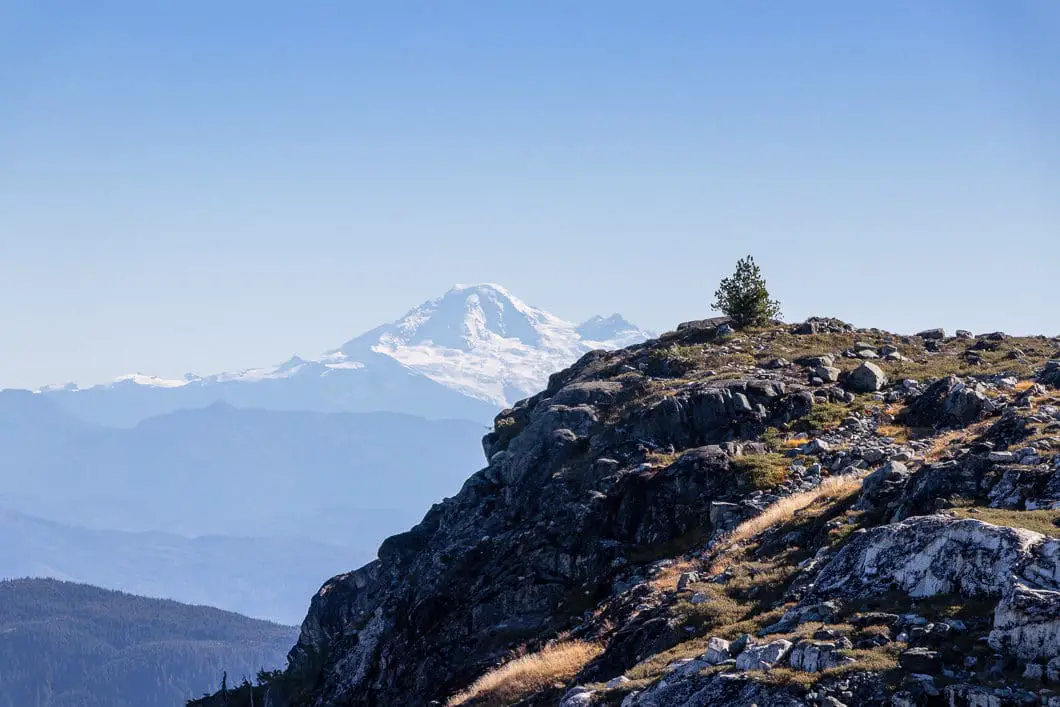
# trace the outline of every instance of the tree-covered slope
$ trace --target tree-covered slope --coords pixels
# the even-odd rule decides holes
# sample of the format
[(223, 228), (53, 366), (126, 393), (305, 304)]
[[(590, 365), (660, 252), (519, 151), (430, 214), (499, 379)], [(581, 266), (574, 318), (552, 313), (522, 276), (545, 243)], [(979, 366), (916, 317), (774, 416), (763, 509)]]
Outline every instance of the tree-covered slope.
[(55, 580), (28, 579), (0, 582), (0, 707), (171, 707), (217, 686), (224, 670), (232, 681), (281, 665), (284, 654), (297, 635), (296, 629), (210, 608), (148, 598)]

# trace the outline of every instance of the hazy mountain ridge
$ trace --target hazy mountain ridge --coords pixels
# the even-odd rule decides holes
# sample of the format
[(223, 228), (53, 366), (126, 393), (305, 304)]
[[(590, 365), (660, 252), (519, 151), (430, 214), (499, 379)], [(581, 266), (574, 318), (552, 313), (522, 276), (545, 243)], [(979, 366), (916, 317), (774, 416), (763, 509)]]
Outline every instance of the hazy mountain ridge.
[[(297, 527), (301, 535), (332, 543), (354, 543), (359, 527), (354, 517), (337, 529), (327, 524), (314, 526), (312, 515), (342, 502), (347, 508), (407, 515), (410, 503), (421, 504), (456, 491), (463, 476), (458, 467), (477, 457), (481, 425), (463, 420), (427, 420), (398, 413), (333, 413), (251, 410), (218, 405), (151, 418), (129, 430), (86, 424), (60, 411), (47, 399), (0, 391), (0, 414), (16, 418), (28, 397), (42, 421), (0, 426), (0, 460), (9, 471), (0, 484), (0, 501), (19, 511), (72, 524), (120, 530), (162, 530), (188, 535), (218, 534), (248, 536), (291, 533), (271, 531), (276, 518), (302, 516)], [(441, 463), (425, 469), (424, 456), (441, 451)]]
[[(66, 578), (153, 595), (214, 604), (253, 615), (297, 622), (304, 614), (307, 598), (327, 577), (373, 558), (380, 539), (414, 522), (425, 506), (458, 490), (468, 464), (478, 464), (482, 426), (465, 420), (427, 420), (397, 413), (331, 413), (248, 410), (219, 405), (152, 418), (128, 430), (85, 423), (62, 411), (50, 398), (21, 391), (1, 391), (0, 400), (0, 507), (18, 512), (0, 517), (0, 577), (32, 575)], [(283, 557), (285, 570), (269, 570)]]
[(253, 617), (262, 618), (296, 625), (304, 616), (309, 597), (328, 576), (366, 560), (366, 552), (302, 539), (207, 536), (189, 538), (169, 533), (98, 530), (65, 525), (9, 511), (0, 511), (0, 580), (27, 577), (50, 578), (93, 585), (149, 597), (165, 598), (196, 605), (207, 605)]

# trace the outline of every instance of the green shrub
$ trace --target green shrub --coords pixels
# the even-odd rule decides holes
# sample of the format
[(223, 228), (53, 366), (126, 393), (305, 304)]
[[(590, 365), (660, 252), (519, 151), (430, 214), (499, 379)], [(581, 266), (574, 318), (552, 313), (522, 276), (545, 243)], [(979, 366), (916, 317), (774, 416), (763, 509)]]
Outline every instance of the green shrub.
[(820, 431), (825, 431), (837, 428), (840, 424), (851, 412), (847, 406), (835, 403), (820, 403), (815, 405), (810, 413), (798, 421), (797, 426), (805, 430)]
[(774, 453), (748, 455), (735, 458), (733, 464), (735, 470), (743, 476), (751, 487), (758, 490), (772, 488), (783, 482), (787, 476), (787, 460), (784, 456)]
[(781, 316), (779, 301), (771, 300), (763, 276), (751, 255), (738, 261), (734, 274), (722, 280), (716, 293), (713, 308), (729, 316), (736, 327), (762, 326)]

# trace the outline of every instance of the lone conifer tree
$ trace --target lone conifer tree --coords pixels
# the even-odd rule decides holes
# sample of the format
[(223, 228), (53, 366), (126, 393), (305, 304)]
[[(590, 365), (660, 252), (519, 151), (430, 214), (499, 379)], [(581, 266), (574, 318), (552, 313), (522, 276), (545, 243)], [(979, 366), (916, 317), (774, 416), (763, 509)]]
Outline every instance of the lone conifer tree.
[(765, 280), (751, 255), (738, 261), (736, 269), (733, 275), (722, 280), (716, 293), (713, 308), (732, 318), (734, 326), (741, 327), (765, 324), (781, 316), (779, 302), (770, 299)]

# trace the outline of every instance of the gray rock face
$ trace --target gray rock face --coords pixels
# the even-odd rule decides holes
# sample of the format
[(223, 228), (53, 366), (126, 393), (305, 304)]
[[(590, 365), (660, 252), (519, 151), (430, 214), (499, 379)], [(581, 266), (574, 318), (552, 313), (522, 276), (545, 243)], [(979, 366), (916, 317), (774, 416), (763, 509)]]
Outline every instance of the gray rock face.
[(837, 602), (831, 600), (818, 603), (800, 606), (789, 610), (784, 613), (779, 621), (772, 625), (765, 627), (761, 630), (760, 635), (767, 635), (777, 633), (783, 633), (791, 631), (801, 624), (808, 622), (831, 622), (838, 613), (840, 608)]
[(882, 369), (876, 364), (869, 362), (865, 362), (851, 372), (848, 379), (848, 386), (852, 391), (864, 393), (879, 391), (887, 384), (888, 378)]
[(1055, 388), (1060, 388), (1060, 360), (1051, 360), (1045, 366), (1038, 376), (1038, 381), (1043, 384)]
[(940, 340), (945, 339), (945, 330), (941, 328), (934, 328), (918, 332), (917, 336), (926, 340)]
[(841, 373), (841, 369), (827, 365), (821, 365), (814, 368), (812, 372), (814, 376), (818, 377), (824, 382), (829, 383), (833, 383), (838, 381)]
[(943, 402), (943, 413), (958, 424), (965, 425), (975, 421), (985, 412), (992, 410), (992, 404), (989, 398), (981, 391), (963, 384), (958, 384), (951, 389)]
[(1060, 658), (1054, 658), (1049, 660), (1047, 664), (1046, 663), (1045, 673), (1047, 680), (1053, 683), (1060, 683)]
[(712, 637), (708, 640), (707, 649), (701, 657), (702, 660), (710, 665), (715, 665), (723, 662), (731, 658), (730, 642), (720, 638)]
[(923, 516), (870, 530), (857, 536), (822, 569), (812, 590), (813, 594), (860, 596), (880, 594), (896, 588), (914, 598), (946, 594), (1002, 597), (996, 608), (990, 642), (997, 649), (1024, 659), (1060, 657), (1060, 542), (1027, 530), (995, 526), (975, 520), (957, 520), (948, 516)]
[(860, 509), (867, 509), (887, 506), (892, 501), (896, 499), (911, 475), (910, 471), (902, 462), (892, 461), (885, 464), (865, 478), (856, 507)]
[(853, 663), (855, 660), (841, 654), (836, 643), (824, 641), (801, 641), (792, 648), (788, 661), (793, 669), (805, 672), (819, 672), (823, 670)]
[(922, 516), (886, 526), (877, 527), (857, 535), (822, 569), (813, 588), (813, 594), (819, 596), (880, 594), (894, 588), (914, 597), (926, 597), (942, 594), (958, 594), (966, 596), (1002, 595), (1011, 586), (1014, 576), (1032, 576), (1057, 588), (1057, 580), (1045, 577), (1060, 577), (1056, 553), (1044, 536), (1027, 530), (995, 526), (976, 520), (958, 520), (948, 516)]
[(985, 415), (995, 411), (995, 405), (985, 394), (973, 385), (969, 385), (955, 376), (949, 376), (938, 381), (927, 388), (904, 412), (901, 419), (905, 424), (922, 427), (966, 426), (980, 419)]
[(1012, 654), (1024, 660), (1050, 659), (1060, 657), (1060, 592), (1043, 589), (1033, 589), (1021, 583), (1016, 583), (995, 608), (994, 627), (989, 637), (990, 645), (997, 650)]
[[(467, 685), (505, 655), (505, 636), (530, 637), (551, 631), (573, 591), (584, 598), (603, 598), (630, 548), (658, 546), (702, 529), (713, 531), (708, 510), (716, 502), (714, 520), (720, 527), (739, 517), (729, 505), (743, 499), (744, 491), (725, 451), (718, 444), (754, 439), (763, 429), (803, 415), (813, 408), (814, 398), (798, 386), (778, 380), (738, 379), (686, 386), (676, 395), (631, 405), (623, 383), (596, 379), (611, 364), (606, 353), (589, 353), (576, 366), (552, 377), (548, 389), (502, 413), (503, 424), (483, 441), (490, 466), (471, 476), (457, 495), (434, 506), (416, 527), (383, 543), (376, 563), (328, 581), (314, 598), (299, 641), (290, 654), (290, 675), (313, 687), (314, 706), (364, 701), (415, 706), (444, 697)], [(635, 445), (688, 450), (665, 468), (643, 463)]]
[(744, 510), (739, 504), (719, 501), (711, 502), (709, 513), (709, 518), (712, 526), (719, 532), (726, 532), (730, 531), (740, 523), (744, 515)]
[(824, 317), (810, 317), (804, 322), (794, 327), (793, 333), (803, 335), (808, 335), (826, 333), (839, 333), (853, 331), (853, 326), (836, 318)]
[(593, 704), (595, 692), (583, 687), (576, 687), (567, 692), (559, 702), (559, 707), (580, 707)]
[(736, 658), (736, 669), (741, 670), (766, 670), (775, 666), (785, 658), (792, 648), (792, 642), (784, 639), (781, 639), (764, 644), (750, 645), (741, 652)]
[(622, 703), (623, 707), (711, 707), (715, 706), (738, 707), (805, 707), (806, 701), (797, 693), (787, 688), (762, 684), (739, 674), (723, 674), (715, 676), (704, 676), (697, 673), (678, 679), (661, 680), (643, 691), (629, 697)]
[(942, 664), (940, 653), (922, 647), (918, 647), (904, 651), (899, 657), (899, 662), (901, 666), (909, 672), (929, 675), (938, 674)]

